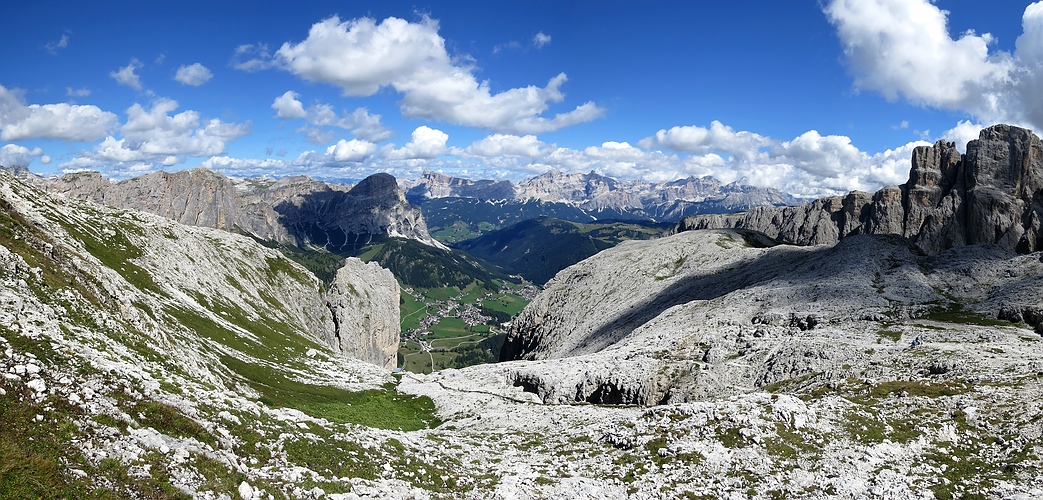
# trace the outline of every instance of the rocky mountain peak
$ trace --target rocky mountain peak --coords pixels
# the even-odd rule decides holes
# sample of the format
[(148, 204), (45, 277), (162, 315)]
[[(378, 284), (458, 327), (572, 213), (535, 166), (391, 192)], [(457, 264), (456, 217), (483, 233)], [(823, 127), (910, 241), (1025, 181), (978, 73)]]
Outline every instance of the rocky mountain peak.
[(510, 200), (514, 198), (514, 185), (508, 181), (482, 180), (474, 180), (452, 177), (435, 171), (425, 170), (420, 179), (414, 182), (406, 181), (402, 184), (408, 200), (412, 203), (420, 203), (425, 200), (430, 199), (451, 197), (470, 198), (485, 200)]
[(396, 179), (392, 175), (385, 173), (377, 173), (369, 176), (362, 180), (351, 189), (350, 193), (355, 196), (380, 197), (385, 197), (390, 196), (404, 201), (404, 196), (398, 187)]
[(763, 205), (777, 206), (791, 204), (793, 199), (776, 190), (752, 187), (734, 183), (726, 185), (711, 177), (681, 179), (653, 184), (638, 180), (621, 181), (592, 170), (586, 173), (566, 173), (555, 170), (550, 170), (514, 184), (508, 181), (481, 180), (477, 181), (452, 177), (438, 172), (426, 171), (417, 181), (401, 180), (401, 185), (411, 203), (420, 204), (427, 200), (445, 198), (467, 198), (518, 203), (563, 204), (580, 209), (595, 218), (645, 218), (655, 220), (678, 220), (686, 213), (729, 213)]
[(901, 186), (887, 186), (872, 195), (855, 192), (846, 196), (821, 199), (796, 207), (775, 208), (761, 207), (736, 216), (704, 215), (688, 217), (678, 225), (677, 230), (720, 228), (742, 228), (760, 231), (782, 242), (797, 244), (834, 244), (844, 237), (855, 234), (890, 234), (903, 236), (924, 252), (935, 254), (954, 247), (985, 243), (1024, 253), (1043, 249), (1043, 142), (1029, 130), (1002, 124), (982, 130), (978, 139), (969, 142), (965, 154), (959, 154), (954, 143), (941, 141), (933, 145), (916, 148), (912, 154), (909, 180)]
[(36, 177), (50, 191), (73, 198), (90, 200), (107, 205), (150, 212), (185, 224), (250, 233), (259, 239), (299, 245), (313, 244), (341, 250), (350, 239), (352, 245), (377, 238), (393, 236), (415, 239), (426, 244), (441, 247), (429, 234), (419, 209), (408, 204), (394, 177), (385, 173), (373, 174), (352, 187), (326, 183), (303, 176), (287, 177), (274, 182), (268, 179), (232, 179), (220, 173), (201, 168), (172, 172), (158, 172), (114, 183), (95, 172), (74, 173), (48, 180)]

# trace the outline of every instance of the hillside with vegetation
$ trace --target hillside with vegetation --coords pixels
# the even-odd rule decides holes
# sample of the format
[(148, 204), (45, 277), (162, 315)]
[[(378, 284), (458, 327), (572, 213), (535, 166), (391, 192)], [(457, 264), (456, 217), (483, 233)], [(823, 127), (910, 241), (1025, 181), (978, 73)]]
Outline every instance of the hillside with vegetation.
[(478, 258), (499, 266), (506, 273), (519, 275), (532, 282), (542, 285), (563, 269), (623, 241), (656, 237), (672, 226), (639, 221), (576, 223), (548, 217), (539, 217), (520, 222), (473, 239), (460, 242), (454, 246)]

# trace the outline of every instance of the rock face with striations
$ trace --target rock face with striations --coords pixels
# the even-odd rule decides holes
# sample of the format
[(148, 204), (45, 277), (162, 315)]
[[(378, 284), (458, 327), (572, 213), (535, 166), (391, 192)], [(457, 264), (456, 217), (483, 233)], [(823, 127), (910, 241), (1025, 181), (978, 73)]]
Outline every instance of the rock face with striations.
[(300, 246), (311, 244), (323, 246), (331, 250), (353, 250), (371, 242), (374, 238), (394, 236), (417, 240), (429, 245), (443, 248), (428, 233), (427, 227), (419, 208), (408, 204), (394, 177), (385, 173), (377, 173), (366, 178), (346, 192), (326, 187), (322, 187), (272, 203), (274, 210), (280, 214), (281, 220), (298, 240), (294, 242)]
[(72, 173), (59, 177), (49, 184), (48, 190), (78, 199), (86, 199), (106, 205), (149, 212), (189, 225), (247, 232), (261, 239), (286, 242), (290, 240), (290, 234), (279, 222), (279, 215), (268, 204), (252, 202), (230, 178), (209, 170), (199, 168), (171, 173), (160, 172), (113, 183), (97, 172)]
[(263, 240), (300, 245), (316, 245), (338, 250), (369, 242), (373, 239), (394, 236), (414, 239), (429, 245), (440, 246), (429, 234), (419, 209), (408, 204), (392, 176), (381, 173), (366, 178), (353, 188), (323, 182), (300, 176), (271, 181), (264, 179), (233, 179), (216, 172), (199, 168), (175, 173), (160, 172), (113, 183), (94, 172), (68, 174), (47, 183), (47, 189), (73, 198), (90, 200), (107, 205), (150, 212), (185, 224), (247, 233)]
[(397, 354), (401, 330), (399, 301), (400, 297), (399, 285), (391, 272), (375, 263), (365, 263), (356, 258), (349, 258), (338, 271), (327, 295), (327, 302), (334, 321), (334, 332), (327, 342), (348, 356), (366, 361), (392, 371), (397, 365)]
[(486, 200), (510, 200), (514, 198), (514, 186), (510, 181), (476, 180), (457, 178), (429, 170), (425, 170), (422, 174), (421, 178), (406, 187), (406, 196), (411, 202), (418, 203), (426, 199), (444, 198), (448, 197), (471, 198)]
[(834, 244), (844, 237), (855, 234), (894, 234), (904, 236), (924, 252), (935, 254), (954, 247), (988, 242), (1023, 254), (1043, 249), (1043, 142), (1030, 131), (1009, 125), (996, 125), (981, 131), (979, 138), (968, 143), (966, 154), (961, 155), (952, 143), (941, 141), (932, 146), (915, 148), (908, 182), (900, 186), (888, 186), (873, 194), (854, 192), (846, 196), (821, 199), (801, 206), (780, 208), (760, 207), (739, 215), (700, 215), (686, 218), (677, 226), (677, 231), (716, 228), (740, 228), (760, 231), (782, 242), (796, 244)]
[(934, 339), (947, 337), (964, 351), (981, 352), (978, 333), (970, 333), (967, 324), (992, 324), (998, 318), (1024, 324), (1005, 329), (1035, 342), (1043, 326), (1043, 268), (1038, 255), (1020, 255), (995, 245), (963, 245), (936, 255), (924, 255), (903, 238), (891, 235), (853, 235), (834, 245), (774, 245), (757, 232), (726, 229), (685, 232), (654, 240), (625, 242), (561, 271), (512, 322), (501, 352), (501, 361), (526, 360), (495, 365), (505, 379), (547, 403), (658, 404), (726, 397), (822, 372), (841, 380), (850, 366), (865, 366), (873, 352), (905, 353), (911, 340), (925, 331)]

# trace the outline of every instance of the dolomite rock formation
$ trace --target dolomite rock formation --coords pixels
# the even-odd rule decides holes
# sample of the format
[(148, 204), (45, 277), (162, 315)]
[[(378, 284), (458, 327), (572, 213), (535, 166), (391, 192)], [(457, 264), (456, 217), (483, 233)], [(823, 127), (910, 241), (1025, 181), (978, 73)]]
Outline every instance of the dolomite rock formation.
[(440, 248), (446, 248), (431, 237), (419, 208), (408, 204), (394, 177), (385, 173), (378, 173), (365, 178), (347, 192), (322, 187), (303, 194), (295, 194), (282, 201), (273, 201), (273, 209), (280, 214), (280, 220), (296, 238), (295, 243), (299, 246), (310, 244), (323, 246), (332, 251), (356, 249), (370, 242), (376, 237), (393, 236), (412, 239)]
[(760, 207), (739, 215), (700, 215), (685, 218), (675, 231), (717, 228), (739, 228), (759, 231), (781, 242), (802, 245), (833, 244), (852, 234), (893, 234), (905, 237), (923, 251), (932, 255), (957, 246), (991, 243), (1023, 254), (1043, 249), (1043, 143), (1031, 131), (1008, 125), (996, 125), (980, 131), (979, 139), (968, 142), (966, 154), (960, 155), (954, 144), (941, 141), (932, 146), (916, 148), (912, 156), (909, 181), (901, 186), (888, 186), (873, 194), (854, 192), (845, 196), (822, 199), (801, 206), (780, 208)]
[[(399, 337), (399, 287), (391, 273), (375, 264), (364, 265), (357, 259), (348, 259), (329, 292), (323, 293), (322, 281), (278, 252), (241, 235), (206, 227), (185, 225), (141, 211), (118, 210), (34, 191), (0, 170), (0, 207), (29, 220), (56, 233), (56, 238), (69, 240), (64, 249), (53, 243), (41, 243), (51, 254), (90, 255), (90, 251), (111, 259), (115, 256), (135, 255), (132, 264), (121, 263), (120, 272), (146, 282), (161, 283), (166, 294), (184, 299), (189, 304), (177, 306), (183, 310), (210, 308), (239, 311), (234, 317), (245, 318), (265, 328), (276, 328), (318, 340), (337, 353), (393, 370)], [(134, 290), (116, 280), (112, 285), (103, 281), (98, 296), (120, 305), (132, 325), (146, 325), (153, 321), (151, 314), (143, 314), (135, 304), (142, 302), (143, 290)], [(77, 249), (76, 237), (58, 234), (60, 227), (44, 218), (51, 213), (61, 215), (64, 222), (94, 246)], [(152, 207), (172, 207), (169, 191), (157, 190), (157, 197), (141, 197)], [(185, 187), (190, 173), (161, 177)], [(214, 175), (207, 171), (192, 171), (194, 175), (214, 179)], [(251, 324), (242, 335), (255, 335), (257, 327)], [(86, 178), (109, 184), (94, 173)], [(93, 269), (87, 274), (98, 275), (108, 271)], [(136, 189), (139, 184), (131, 183), (120, 188)], [(208, 199), (223, 200), (219, 192)], [(148, 310), (159, 310), (163, 307), (150, 305)], [(173, 208), (183, 215), (191, 211)], [(212, 313), (200, 312), (208, 318)]]
[(425, 170), (420, 178), (412, 182), (404, 181), (408, 184), (405, 188), (406, 194), (411, 201), (418, 202), (427, 199), (450, 197), (471, 198), (486, 200), (510, 200), (514, 198), (514, 185), (508, 181), (478, 180), (476, 181), (453, 177), (437, 172)]
[(401, 332), (399, 303), (400, 297), (399, 285), (391, 272), (375, 263), (365, 263), (356, 258), (349, 258), (338, 271), (327, 295), (327, 303), (333, 318), (334, 328), (327, 340), (334, 348), (351, 357), (367, 361), (390, 371), (396, 367), (398, 346)]
[(84, 172), (67, 174), (53, 180), (48, 186), (48, 190), (78, 199), (86, 199), (105, 205), (148, 212), (188, 225), (214, 228), (232, 231), (243, 231), (265, 240), (286, 242), (291, 240), (291, 235), (279, 222), (279, 216), (268, 203), (259, 203), (242, 193), (233, 180), (213, 171), (198, 168), (171, 173), (159, 172), (114, 183), (105, 178), (98, 172)]
[(430, 235), (419, 209), (407, 203), (394, 178), (387, 174), (374, 174), (352, 187), (331, 184), (300, 176), (273, 181), (264, 179), (233, 179), (216, 172), (198, 168), (174, 173), (160, 172), (113, 183), (94, 172), (67, 174), (48, 182), (38, 179), (35, 184), (45, 184), (48, 190), (74, 198), (91, 200), (102, 204), (154, 213), (185, 224), (248, 233), (260, 239), (301, 246), (316, 245), (335, 250), (366, 243), (375, 238), (394, 236), (412, 239), (434, 246), (441, 247)]
[[(1019, 255), (996, 245), (959, 246), (935, 256), (924, 256), (906, 240), (892, 235), (855, 235), (834, 246), (771, 245), (760, 233), (734, 230), (699, 230), (648, 241), (628, 241), (559, 272), (513, 321), (501, 352), (503, 361), (524, 360), (528, 362), (500, 364), (505, 379), (551, 404), (580, 402), (645, 405), (726, 397), (815, 373), (842, 374), (845, 367), (865, 364), (867, 349), (876, 350), (884, 339), (879, 332), (893, 329), (900, 336), (905, 324), (923, 324), (936, 315), (954, 323), (934, 323), (926, 328), (956, 332), (959, 322), (988, 322), (1000, 318), (1022, 322), (1021, 332), (1037, 340), (1043, 308), (1043, 269), (1038, 255)], [(904, 341), (887, 340), (884, 345), (898, 349), (908, 346), (911, 335)]]

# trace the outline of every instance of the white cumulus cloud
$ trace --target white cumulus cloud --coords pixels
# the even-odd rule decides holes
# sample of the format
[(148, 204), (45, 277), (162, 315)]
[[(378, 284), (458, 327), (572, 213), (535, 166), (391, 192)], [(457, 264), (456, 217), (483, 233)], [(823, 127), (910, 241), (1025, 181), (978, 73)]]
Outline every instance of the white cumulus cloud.
[(789, 141), (783, 142), (773, 152), (774, 156), (785, 159), (790, 164), (813, 175), (825, 178), (838, 176), (854, 166), (860, 165), (864, 159), (860, 150), (852, 145), (849, 137), (832, 135), (823, 137), (815, 130), (811, 130)]
[(493, 134), (473, 143), (465, 149), (466, 153), (471, 155), (485, 157), (507, 156), (528, 157), (538, 157), (548, 145), (538, 140), (536, 136), (532, 135), (519, 136), (506, 134)]
[(237, 46), (233, 53), (231, 64), (233, 68), (244, 71), (251, 72), (259, 71), (275, 67), (276, 63), (266, 44), (245, 44)]
[(290, 71), (308, 81), (329, 83), (339, 86), (346, 95), (368, 96), (400, 79), (408, 79), (416, 73), (433, 70), (440, 74), (452, 64), (444, 46), (444, 41), (438, 34), (438, 23), (428, 18), (417, 24), (391, 17), (378, 24), (372, 18), (361, 18), (342, 22), (336, 15), (313, 25), (304, 41), (296, 44), (286, 42), (275, 55)]
[(118, 124), (117, 116), (92, 105), (74, 105), (65, 103), (25, 105), (21, 92), (0, 86), (0, 140), (9, 141), (16, 141), (34, 138), (55, 139), (70, 141), (93, 141), (103, 137)]
[(388, 152), (386, 156), (388, 160), (425, 159), (431, 159), (448, 152), (446, 145), (449, 135), (441, 131), (425, 126), (419, 126), (411, 134), (412, 140), (400, 149), (395, 149)]
[(185, 85), (196, 86), (201, 86), (212, 78), (212, 72), (200, 63), (195, 63), (187, 66), (183, 65), (179, 67), (175, 75), (175, 80)]
[(339, 126), (348, 129), (351, 133), (360, 138), (373, 142), (379, 142), (389, 139), (392, 135), (392, 131), (381, 124), (381, 115), (377, 114), (370, 114), (367, 108), (358, 108), (350, 114), (342, 117)]
[(237, 158), (226, 156), (213, 156), (200, 163), (200, 167), (225, 173), (227, 175), (256, 178), (267, 175), (274, 176), (283, 175), (288, 167), (288, 162), (280, 159), (259, 159)]
[(379, 142), (392, 137), (392, 131), (381, 124), (381, 115), (375, 114), (370, 114), (366, 108), (358, 108), (350, 114), (345, 112), (337, 113), (331, 105), (325, 104), (317, 104), (307, 109), (307, 124), (318, 127), (336, 127), (348, 130), (357, 137), (372, 142)]
[(142, 84), (139, 75), (136, 74), (136, 70), (141, 68), (144, 66), (136, 59), (132, 59), (128, 65), (110, 73), (110, 77), (117, 81), (118, 83), (140, 91), (142, 88)]
[(359, 162), (364, 160), (371, 155), (377, 150), (377, 145), (368, 141), (353, 139), (349, 141), (341, 139), (336, 144), (329, 146), (325, 154), (336, 161), (347, 162)]
[(271, 106), (272, 109), (276, 111), (276, 116), (281, 119), (296, 119), (305, 118), (307, 115), (303, 107), (303, 103), (296, 98), (300, 95), (293, 91), (288, 91), (280, 96), (276, 97)]
[(104, 166), (114, 163), (125, 164), (136, 162), (144, 165), (157, 164), (165, 167), (181, 163), (186, 156), (207, 157), (224, 154), (228, 143), (249, 133), (250, 126), (249, 122), (240, 124), (223, 122), (217, 119), (202, 120), (198, 111), (189, 110), (171, 115), (179, 107), (176, 101), (168, 99), (159, 99), (148, 109), (136, 103), (127, 110), (128, 120), (121, 128), (122, 138), (118, 139), (110, 135), (94, 148), (88, 157)]
[(11, 144), (6, 144), (0, 148), (0, 166), (6, 167), (21, 166), (26, 167), (30, 164), (37, 158), (40, 158), (41, 162), (45, 164), (50, 163), (50, 158), (43, 154), (42, 148), (37, 147), (30, 149), (21, 145)]
[(966, 146), (969, 141), (978, 139), (981, 130), (987, 127), (978, 123), (974, 123), (968, 120), (963, 120), (958, 122), (956, 126), (942, 134), (942, 139), (955, 143), (957, 150), (962, 153), (966, 153)]
[(545, 34), (541, 31), (534, 36), (532, 41), (534, 46), (538, 48), (541, 48), (551, 43), (552, 37), (549, 35)]
[(1037, 132), (1043, 130), (1043, 100), (1039, 99), (1043, 92), (1043, 2), (1035, 2), (1027, 7), (1022, 18), (1023, 33), (1016, 41), (1015, 58), (1020, 69), (1015, 76), (1014, 85), (1015, 95), (1009, 99), (1015, 107), (1015, 111), (1020, 110), (1023, 114), (1023, 121), (1027, 124), (1031, 124)]
[(652, 137), (646, 138), (639, 142), (639, 146), (648, 149), (663, 147), (681, 152), (696, 153), (717, 152), (735, 156), (750, 157), (756, 155), (760, 149), (772, 145), (774, 141), (768, 138), (752, 132), (744, 131), (737, 132), (718, 121), (714, 120), (709, 128), (697, 126), (676, 126), (669, 129), (661, 129)]
[[(549, 117), (543, 116), (552, 103), (562, 103), (565, 97), (560, 88), (567, 79), (564, 72), (552, 78), (545, 87), (530, 86), (493, 93), (489, 82), (476, 80), (468, 58), (451, 58), (445, 47), (445, 41), (438, 33), (438, 22), (426, 17), (415, 23), (392, 17), (378, 23), (369, 17), (343, 21), (334, 16), (313, 25), (304, 41), (283, 44), (273, 57), (272, 64), (277, 65), (308, 81), (328, 83), (339, 87), (348, 96), (369, 96), (387, 86), (402, 94), (401, 109), (406, 117), (442, 120), (453, 124), (478, 127), (506, 133), (531, 134), (550, 131), (600, 118), (605, 111), (591, 101), (566, 112)], [(248, 69), (264, 65), (258, 62), (243, 68)]]
[(305, 109), (302, 102), (298, 99), (299, 95), (293, 91), (288, 91), (282, 95), (276, 98), (271, 106), (276, 112), (276, 116), (281, 119), (305, 119), (308, 126), (298, 130), (305, 133), (311, 142), (319, 143), (328, 142), (332, 137), (332, 132), (321, 127), (336, 127), (350, 131), (358, 138), (375, 143), (389, 139), (392, 135), (392, 131), (381, 124), (381, 114), (370, 114), (367, 108), (357, 108), (351, 114), (342, 111), (339, 115), (331, 105), (319, 103)]
[(1022, 20), (1023, 34), (1017, 39), (1015, 53), (995, 49), (996, 38), (988, 33), (964, 32), (954, 38), (948, 31), (948, 12), (928, 0), (832, 0), (823, 8), (829, 20), (835, 26), (857, 88), (876, 91), (889, 100), (905, 99), (919, 105), (964, 111), (984, 122), (1005, 122), (1043, 129), (1043, 101), (1037, 98), (1043, 91), (1043, 2), (1036, 2), (1026, 7)]
[(57, 54), (58, 50), (61, 49), (67, 48), (70, 40), (69, 33), (63, 33), (59, 40), (55, 41), (48, 42), (43, 48), (52, 55)]

